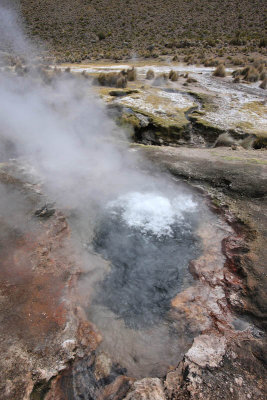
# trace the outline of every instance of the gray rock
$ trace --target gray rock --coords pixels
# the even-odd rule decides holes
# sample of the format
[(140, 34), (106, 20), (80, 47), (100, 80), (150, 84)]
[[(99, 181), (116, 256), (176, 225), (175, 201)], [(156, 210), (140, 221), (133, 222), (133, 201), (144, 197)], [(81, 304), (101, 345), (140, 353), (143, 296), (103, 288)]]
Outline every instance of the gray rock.
[(201, 367), (218, 367), (226, 351), (226, 338), (221, 336), (213, 335), (201, 335), (195, 338), (192, 346), (186, 354), (187, 359)]
[(124, 400), (166, 400), (162, 383), (160, 379), (156, 378), (146, 378), (139, 381), (137, 381), (133, 384), (132, 388), (133, 390), (126, 396)]

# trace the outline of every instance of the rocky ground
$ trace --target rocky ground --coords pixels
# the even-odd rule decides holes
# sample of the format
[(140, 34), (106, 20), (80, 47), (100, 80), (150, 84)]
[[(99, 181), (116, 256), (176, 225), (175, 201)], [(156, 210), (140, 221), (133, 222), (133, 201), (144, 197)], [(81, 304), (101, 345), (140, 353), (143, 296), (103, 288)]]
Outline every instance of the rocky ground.
[[(61, 399), (70, 398), (76, 399), (79, 393), (85, 398), (102, 399), (201, 399), (242, 399), (247, 398), (264, 399), (264, 363), (265, 357), (264, 342), (266, 291), (265, 263), (266, 213), (266, 159), (265, 152), (247, 151), (192, 149), (150, 146), (137, 146), (134, 150), (143, 152), (152, 160), (175, 175), (187, 180), (202, 190), (211, 200), (211, 206), (222, 216), (229, 225), (227, 237), (222, 230), (222, 247), (225, 260), (221, 266), (220, 241), (214, 248), (212, 237), (205, 237), (204, 224), (202, 230), (203, 242), (208, 247), (205, 253), (190, 266), (190, 271), (199, 283), (176, 296), (172, 303), (172, 313), (179, 319), (182, 313), (200, 332), (176, 369), (170, 370), (165, 379), (147, 378), (137, 381), (130, 378), (104, 354), (95, 352), (101, 340), (101, 334), (96, 332), (81, 310), (81, 301), (75, 294), (75, 287), (81, 266), (77, 265), (77, 259), (70, 252), (72, 243), (68, 224), (64, 215), (49, 206), (45, 207), (37, 186), (31, 186), (18, 178), (17, 167), (5, 164), (1, 166), (1, 184), (21, 199), (26, 210), (23, 231), (16, 229), (16, 224), (11, 225), (7, 218), (1, 225), (1, 233), (4, 239), (1, 255), (3, 262), (1, 285), (1, 345), (3, 369), (1, 393), (2, 398)], [(233, 160), (232, 153), (240, 155)]]
[[(264, 398), (264, 382), (260, 377), (256, 378), (259, 370), (259, 375), (264, 374), (265, 363), (264, 348), (264, 329), (265, 321), (264, 312), (266, 301), (266, 274), (265, 270), (266, 250), (264, 243), (266, 236), (266, 157), (265, 152), (246, 151), (242, 150), (237, 158), (233, 156), (234, 151), (223, 148), (214, 150), (182, 149), (151, 147), (141, 149), (151, 158), (155, 160), (174, 174), (189, 180), (209, 193), (213, 203), (222, 210), (226, 218), (235, 228), (236, 237), (226, 239), (223, 243), (227, 255), (232, 255), (234, 259), (226, 261), (225, 278), (229, 285), (241, 284), (237, 292), (227, 289), (227, 304), (240, 315), (247, 315), (254, 321), (256, 330), (250, 338), (242, 336), (247, 329), (232, 334), (228, 329), (224, 330), (221, 317), (215, 317), (216, 332), (215, 336), (205, 334), (195, 339), (193, 345), (176, 371), (168, 374), (165, 384), (170, 398), (185, 399), (190, 398), (227, 399)], [(230, 283), (227, 277), (230, 271), (240, 278), (239, 284), (235, 280)], [(203, 272), (203, 264), (195, 272), (199, 278)], [(255, 157), (253, 167), (249, 162)], [(207, 347), (209, 355), (205, 355)], [(182, 304), (178, 298), (178, 305)], [(222, 336), (218, 335), (218, 330)]]
[[(187, 182), (201, 193), (221, 222), (206, 230), (204, 219), (199, 232), (203, 245), (203, 253), (189, 267), (196, 284), (181, 292), (172, 300), (170, 316), (178, 321), (185, 318), (189, 326), (195, 329), (195, 337), (179, 363), (170, 367), (165, 377), (148, 377), (137, 379), (127, 376), (127, 372), (106, 354), (98, 350), (102, 339), (101, 334), (87, 318), (85, 311), (91, 296), (82, 296), (77, 290), (77, 285), (83, 278), (83, 252), (78, 243), (68, 210), (57, 210), (42, 192), (42, 187), (26, 174), (23, 166), (12, 160), (0, 165), (0, 190), (7, 202), (1, 208), (1, 260), (0, 299), (1, 327), (0, 331), (1, 371), (0, 397), (4, 399), (62, 400), (67, 399), (187, 400), (192, 399), (264, 399), (266, 394), (264, 378), (266, 365), (266, 224), (267, 216), (266, 193), (267, 184), (266, 128), (264, 124), (266, 95), (263, 90), (243, 84), (231, 84), (229, 79), (211, 77), (211, 70), (177, 66), (180, 75), (188, 74), (198, 82), (187, 83), (185, 75), (173, 83), (163, 81), (157, 86), (148, 83), (144, 76), (149, 66), (138, 66), (137, 71), (139, 79), (114, 95), (114, 88), (96, 86), (96, 90), (108, 104), (109, 113), (128, 129), (135, 142), (131, 144), (130, 150), (142, 154), (157, 168)], [(81, 66), (74, 68), (78, 74), (84, 70), (93, 77), (103, 70), (121, 70), (124, 66)], [(156, 74), (170, 71), (171, 67), (154, 67)], [(100, 256), (89, 263), (104, 263)]]

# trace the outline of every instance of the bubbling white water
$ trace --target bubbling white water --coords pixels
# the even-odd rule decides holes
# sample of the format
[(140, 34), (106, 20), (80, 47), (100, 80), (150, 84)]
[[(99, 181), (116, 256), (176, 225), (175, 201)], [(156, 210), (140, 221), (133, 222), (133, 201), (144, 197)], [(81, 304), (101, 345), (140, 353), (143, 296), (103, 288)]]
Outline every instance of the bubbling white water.
[(173, 236), (173, 225), (181, 222), (184, 218), (185, 213), (196, 211), (197, 203), (193, 200), (191, 196), (185, 194), (181, 194), (173, 198), (167, 198), (161, 194), (149, 192), (149, 193), (130, 192), (120, 197), (113, 201), (109, 202), (107, 207), (112, 214), (121, 218), (130, 228), (139, 229), (143, 234), (151, 233), (159, 237), (162, 236)]

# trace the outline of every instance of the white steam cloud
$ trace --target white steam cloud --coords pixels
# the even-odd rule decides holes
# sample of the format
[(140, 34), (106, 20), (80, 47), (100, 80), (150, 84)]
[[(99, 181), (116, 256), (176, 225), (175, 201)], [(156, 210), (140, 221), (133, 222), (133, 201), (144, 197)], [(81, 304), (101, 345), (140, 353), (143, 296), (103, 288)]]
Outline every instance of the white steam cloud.
[(143, 233), (151, 233), (159, 237), (164, 236), (173, 236), (173, 224), (179, 224), (184, 218), (183, 212), (189, 212), (195, 209), (196, 203), (187, 196), (182, 194), (172, 199), (165, 197), (156, 193), (148, 193), (130, 192), (109, 203), (108, 207), (113, 215), (115, 215), (119, 218), (122, 218), (129, 227), (137, 229)]
[(19, 18), (13, 7), (16, 4), (12, 4), (12, 1), (5, 0), (1, 0), (0, 9), (0, 50), (5, 51), (11, 51), (18, 55), (23, 56), (29, 58), (35, 54), (34, 47), (32, 43), (31, 45), (28, 38), (27, 40), (23, 31), (23, 27), (21, 26)]
[[(103, 205), (113, 199), (130, 191), (163, 193), (167, 191), (168, 180), (155, 179), (140, 171), (140, 161), (136, 154), (128, 149), (125, 135), (107, 115), (104, 107), (96, 97), (87, 80), (80, 77), (75, 78), (69, 74), (64, 74), (45, 85), (37, 71), (19, 76), (2, 68), (0, 75), (0, 144), (6, 141), (12, 145), (12, 154), (30, 163), (35, 169), (39, 177), (44, 183), (46, 193), (62, 207), (83, 207), (88, 200)], [(13, 13), (0, 6), (0, 22), (13, 52), (25, 50), (26, 60), (30, 60), (29, 55), (32, 48), (23, 35), (22, 30), (15, 26), (16, 18)], [(1, 161), (8, 157), (2, 149), (0, 153)], [(182, 198), (184, 202), (190, 201), (190, 196)], [(35, 57), (35, 50), (31, 53)]]
[[(74, 202), (84, 195), (89, 194), (97, 197), (115, 191), (137, 175), (132, 172), (129, 178), (129, 169), (125, 168), (130, 158), (125, 159), (122, 142), (123, 134), (107, 116), (103, 107), (93, 94), (86, 80), (65, 76), (55, 79), (49, 86), (43, 83), (40, 76), (29, 74), (21, 76), (2, 70), (0, 76), (0, 138), (12, 143), (13, 152), (19, 157), (29, 160), (54, 195), (67, 205)], [(0, 21), (13, 51), (24, 49), (28, 51), (30, 47), (23, 35), (21, 30), (14, 25), (16, 19), (11, 11), (0, 7)], [(1, 156), (5, 157), (2, 147)]]

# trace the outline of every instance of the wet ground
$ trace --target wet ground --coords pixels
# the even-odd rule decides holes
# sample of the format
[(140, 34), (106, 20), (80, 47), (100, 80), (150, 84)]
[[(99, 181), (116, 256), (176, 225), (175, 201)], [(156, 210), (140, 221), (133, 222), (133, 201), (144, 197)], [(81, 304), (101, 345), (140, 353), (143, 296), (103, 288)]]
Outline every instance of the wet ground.
[[(233, 130), (240, 134), (254, 134), (266, 137), (266, 122), (267, 112), (266, 103), (267, 97), (265, 89), (259, 89), (259, 83), (234, 83), (231, 74), (234, 69), (227, 69), (227, 78), (220, 78), (212, 76), (214, 68), (179, 64), (174, 63), (169, 65), (140, 63), (136, 62), (137, 82), (129, 82), (129, 89), (137, 89), (138, 93), (133, 93), (117, 99), (112, 98), (106, 89), (99, 89), (105, 101), (130, 107), (137, 111), (148, 113), (161, 118), (171, 120), (180, 126), (185, 122), (177, 116), (192, 107), (197, 106), (201, 114), (197, 116), (198, 121), (207, 126), (215, 127), (223, 131)], [(72, 65), (72, 72), (79, 72), (86, 71), (88, 75), (94, 76), (102, 72), (119, 72), (124, 69), (128, 69), (130, 65), (124, 64), (96, 64), (82, 65)], [(152, 81), (144, 79), (149, 68), (153, 70), (156, 76), (167, 74), (172, 70), (177, 71), (180, 76), (178, 82), (162, 81), (159, 85), (155, 86)], [(188, 77), (196, 81), (187, 83)], [(173, 93), (167, 92), (166, 88), (173, 89)], [(202, 97), (201, 102), (198, 101)]]

